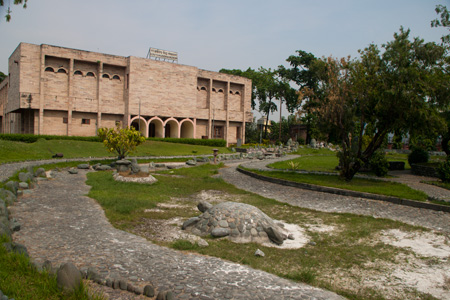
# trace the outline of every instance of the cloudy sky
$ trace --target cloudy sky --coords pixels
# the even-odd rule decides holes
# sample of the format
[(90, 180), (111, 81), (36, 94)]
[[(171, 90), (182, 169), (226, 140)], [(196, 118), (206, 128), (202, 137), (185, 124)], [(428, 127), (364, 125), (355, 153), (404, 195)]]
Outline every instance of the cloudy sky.
[(0, 7), (0, 71), (7, 73), (8, 58), (20, 42), (47, 44), (117, 55), (145, 57), (150, 47), (179, 52), (179, 63), (214, 71), (224, 68), (235, 69), (257, 68), (261, 66), (273, 68), (285, 63), (285, 59), (299, 49), (310, 52), (319, 57), (332, 55), (336, 57), (357, 56), (357, 50), (365, 47), (370, 43), (381, 44), (391, 40), (393, 35), (401, 26), (411, 29), (412, 36), (418, 36), (428, 41), (439, 41), (445, 30), (430, 27), (430, 22), (437, 17), (434, 9), (437, 4), (443, 4), (450, 8), (450, 0), (249, 0), (160, 0), (135, 0), (129, 1), (107, 0), (29, 0), (27, 9), (12, 5), (12, 19), (8, 24), (3, 17), (10, 0), (4, 0), (6, 7)]

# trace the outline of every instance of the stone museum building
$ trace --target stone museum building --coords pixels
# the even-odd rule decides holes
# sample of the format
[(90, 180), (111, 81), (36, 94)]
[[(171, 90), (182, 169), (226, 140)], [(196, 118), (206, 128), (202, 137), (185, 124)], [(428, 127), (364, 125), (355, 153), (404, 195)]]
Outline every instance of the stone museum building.
[(22, 133), (54, 135), (95, 136), (99, 127), (134, 126), (146, 137), (197, 138), (216, 138), (225, 139), (228, 144), (234, 144), (240, 139), (244, 143), (246, 122), (252, 122), (251, 103), (251, 80), (242, 77), (203, 70), (193, 67), (170, 62), (130, 56), (125, 57), (54, 46), (44, 44), (40, 45), (21, 43), (9, 58), (8, 76), (0, 85), (0, 133)]

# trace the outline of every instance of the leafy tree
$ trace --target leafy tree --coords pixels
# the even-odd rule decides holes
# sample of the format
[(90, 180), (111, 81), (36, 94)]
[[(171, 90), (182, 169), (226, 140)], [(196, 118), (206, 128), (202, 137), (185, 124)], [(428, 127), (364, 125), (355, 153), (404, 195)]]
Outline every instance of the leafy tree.
[(0, 83), (4, 80), (5, 80), (7, 76), (2, 72), (0, 72)]
[(445, 48), (435, 43), (425, 43), (422, 39), (416, 38), (411, 41), (409, 37), (409, 30), (400, 29), (400, 33), (394, 33), (394, 40), (383, 45), (383, 53), (373, 44), (360, 52), (361, 57), (355, 60), (330, 58), (322, 60), (326, 67), (326, 74), (321, 79), (319, 93), (310, 94), (318, 105), (316, 111), (321, 121), (337, 132), (341, 140), (341, 150), (338, 155), (341, 169), (341, 176), (350, 181), (361, 166), (366, 165), (373, 154), (385, 141), (388, 133), (393, 132), (399, 133), (408, 131), (413, 134), (427, 133), (431, 129), (439, 129), (444, 127), (443, 119), (439, 113), (450, 101), (450, 79), (446, 73), (447, 61)]
[[(17, 5), (22, 5), (23, 3), (23, 7), (24, 9), (27, 8), (27, 1), (29, 0), (14, 0), (14, 4)], [(10, 22), (11, 16), (11, 12), (10, 8), (8, 8), (7, 13), (5, 17), (7, 22)], [(0, 6), (4, 6), (4, 0), (0, 0)]]
[(108, 151), (112, 153), (114, 152), (118, 155), (118, 159), (124, 159), (128, 155), (134, 151), (138, 145), (142, 144), (146, 139), (142, 136), (140, 132), (133, 127), (121, 128), (119, 124), (115, 129), (113, 128), (98, 128), (98, 136), (102, 139), (104, 144)]
[(298, 86), (298, 90), (300, 101), (296, 101), (295, 106), (302, 121), (307, 127), (307, 142), (313, 137), (317, 138), (322, 135), (319, 133), (318, 119), (315, 113), (315, 107), (318, 104), (314, 101), (310, 101), (310, 96), (315, 95), (317, 96), (320, 92), (319, 86), (325, 71), (323, 62), (310, 53), (300, 50), (296, 50), (297, 55), (291, 55), (285, 60), (290, 63), (290, 68), (287, 68), (281, 65), (278, 68), (278, 73), (280, 77), (293, 83)]
[[(279, 122), (272, 121), (270, 127), (270, 132), (269, 139), (272, 141), (278, 140), (280, 142), (286, 144), (289, 139), (291, 138), (290, 133), (290, 131), (291, 127), (297, 123), (296, 117), (293, 115), (291, 115), (286, 118), (282, 116), (281, 123)], [(279, 132), (279, 128), (281, 128), (281, 138), (278, 136), (280, 136)]]
[[(436, 13), (440, 16), (440, 19), (436, 19), (431, 21), (431, 26), (434, 27), (444, 27), (448, 29), (450, 32), (450, 12), (448, 11), (446, 6), (441, 5), (437, 5), (435, 9)], [(441, 39), (443, 43), (449, 44), (450, 42), (450, 34), (443, 36)]]

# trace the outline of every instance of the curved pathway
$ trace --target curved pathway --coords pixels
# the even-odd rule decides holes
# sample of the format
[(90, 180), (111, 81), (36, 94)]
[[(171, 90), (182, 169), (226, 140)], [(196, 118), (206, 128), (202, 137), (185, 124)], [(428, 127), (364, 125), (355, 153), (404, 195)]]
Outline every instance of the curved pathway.
[[(445, 232), (450, 232), (450, 213), (436, 211), (399, 205), (387, 202), (362, 198), (343, 196), (301, 189), (293, 187), (284, 186), (256, 179), (238, 172), (235, 168), (240, 164), (245, 164), (245, 167), (256, 169), (266, 169), (268, 161), (257, 161), (243, 162), (230, 164), (228, 168), (224, 168), (220, 170), (220, 174), (223, 179), (241, 189), (296, 206), (327, 212), (350, 213), (372, 216), (379, 218), (386, 218)], [(291, 159), (291, 156), (280, 159)], [(412, 177), (410, 175), (409, 179), (411, 184)], [(443, 192), (448, 194), (448, 190)], [(416, 184), (415, 188), (419, 188)]]
[(55, 179), (41, 182), (31, 194), (22, 196), (11, 209), (13, 214), (22, 225), (22, 229), (14, 235), (14, 240), (27, 246), (31, 257), (38, 263), (42, 263), (47, 259), (58, 264), (65, 262), (74, 262), (79, 268), (94, 267), (105, 277), (116, 274), (138, 286), (151, 281), (158, 290), (172, 290), (176, 299), (344, 299), (334, 293), (284, 279), (268, 273), (216, 258), (184, 253), (155, 245), (138, 236), (113, 228), (107, 220), (101, 207), (93, 200), (85, 196), (89, 192), (89, 188), (85, 183), (85, 173), (81, 170), (79, 174), (73, 175), (60, 171)]

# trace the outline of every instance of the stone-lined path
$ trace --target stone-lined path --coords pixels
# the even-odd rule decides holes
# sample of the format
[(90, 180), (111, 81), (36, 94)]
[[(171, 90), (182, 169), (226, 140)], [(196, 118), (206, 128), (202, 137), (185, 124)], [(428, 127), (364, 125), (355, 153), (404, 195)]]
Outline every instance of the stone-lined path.
[[(351, 213), (391, 219), (440, 231), (450, 232), (450, 213), (430, 210), (399, 205), (387, 202), (332, 194), (301, 189), (293, 187), (284, 186), (256, 179), (238, 172), (236, 168), (240, 163), (233, 163), (227, 168), (220, 169), (220, 174), (223, 179), (241, 189), (296, 206), (327, 212)], [(437, 187), (422, 187), (427, 185), (418, 183), (422, 178), (406, 174), (404, 172), (395, 174), (401, 176), (394, 181), (407, 181), (409, 185), (416, 189), (427, 188), (435, 190), (439, 189), (442, 197), (446, 197), (450, 196), (450, 191), (445, 190)], [(245, 167), (256, 169), (267, 169), (266, 165), (272, 162), (255, 160), (245, 163)], [(281, 159), (292, 159), (292, 156), (288, 156)]]
[(102, 275), (117, 274), (138, 286), (151, 281), (158, 290), (172, 290), (176, 299), (344, 299), (334, 293), (284, 279), (268, 273), (215, 258), (183, 253), (155, 245), (138, 236), (113, 228), (107, 220), (101, 207), (93, 200), (85, 196), (90, 189), (85, 183), (86, 178), (84, 170), (75, 176), (61, 171), (55, 179), (41, 182), (33, 192), (20, 198), (12, 208), (12, 213), (22, 225), (22, 229), (14, 235), (14, 241), (25, 244), (32, 258), (41, 263), (48, 259), (54, 263), (73, 262), (80, 268), (87, 267), (96, 267)]

